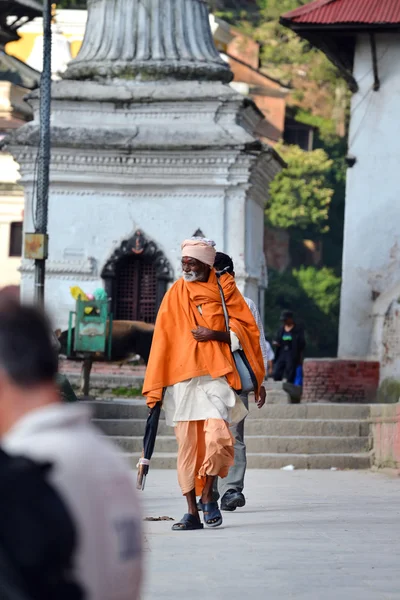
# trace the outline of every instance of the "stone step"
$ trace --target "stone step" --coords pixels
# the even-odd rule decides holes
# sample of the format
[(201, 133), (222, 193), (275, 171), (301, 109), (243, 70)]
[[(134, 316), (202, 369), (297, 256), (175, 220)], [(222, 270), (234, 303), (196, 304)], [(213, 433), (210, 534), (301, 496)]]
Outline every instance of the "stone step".
[[(295, 454), (336, 454), (357, 453), (369, 450), (369, 437), (292, 437), (270, 436), (247, 436), (246, 441), (247, 453), (254, 453)], [(115, 436), (110, 438), (115, 443), (124, 451), (133, 453), (141, 451), (143, 446), (143, 436)], [(177, 452), (177, 445), (175, 437), (171, 436), (157, 436), (155, 447), (155, 452), (162, 453), (166, 453)]]
[(279, 469), (292, 464), (297, 469), (329, 469), (333, 468), (340, 469), (369, 469), (371, 466), (371, 455), (369, 452), (346, 454), (339, 453), (335, 454), (247, 454), (248, 468), (267, 469)]
[(139, 399), (137, 400), (131, 400), (123, 401), (119, 400), (91, 401), (86, 403), (91, 407), (94, 419), (147, 419), (149, 412), (149, 410), (145, 403), (144, 399)]
[[(93, 423), (107, 436), (143, 436), (145, 431), (146, 421), (145, 419), (93, 419)], [(165, 424), (165, 420), (160, 420), (158, 431), (158, 435), (170, 435), (173, 430)]]
[(246, 447), (249, 454), (256, 453), (291, 454), (342, 454), (364, 452), (370, 450), (368, 437), (333, 437), (303, 436), (299, 437), (295, 436), (246, 436)]
[[(333, 404), (333, 403), (285, 405), (265, 405), (261, 410), (256, 407), (255, 403), (251, 400), (250, 407), (249, 419), (322, 419), (345, 420), (368, 419), (370, 415), (370, 406), (359, 404)], [(120, 401), (113, 400), (107, 401), (96, 401), (88, 402), (92, 407), (94, 418), (99, 419), (146, 419), (149, 411), (143, 399), (138, 400)]]
[(345, 419), (281, 419), (254, 419), (246, 420), (245, 429), (245, 435), (252, 435), (299, 436), (321, 436), (356, 437), (358, 436), (365, 437), (369, 435), (370, 426), (367, 420)]
[[(363, 453), (345, 454), (278, 454), (270, 453), (258, 454), (250, 453), (247, 455), (248, 467), (256, 469), (279, 469), (292, 464), (297, 469), (369, 469), (371, 466), (371, 455), (368, 451)], [(151, 461), (150, 472), (149, 476), (151, 476), (151, 469), (176, 469), (176, 455), (173, 453), (155, 453)], [(140, 457), (140, 453), (124, 454), (134, 470)]]
[(278, 419), (324, 419), (343, 420), (368, 419), (370, 415), (370, 406), (361, 404), (325, 403), (314, 403), (286, 405), (265, 405), (260, 411), (252, 400), (249, 405), (250, 409), (249, 418)]
[[(308, 436), (312, 436), (365, 437), (369, 435), (369, 422), (360, 420), (349, 420), (295, 419), (250, 419), (246, 421), (245, 430), (246, 436), (253, 435)], [(146, 419), (96, 419), (92, 421), (107, 435), (112, 436), (144, 436)], [(173, 429), (165, 424), (165, 420), (161, 419), (159, 423), (158, 435), (172, 435)]]

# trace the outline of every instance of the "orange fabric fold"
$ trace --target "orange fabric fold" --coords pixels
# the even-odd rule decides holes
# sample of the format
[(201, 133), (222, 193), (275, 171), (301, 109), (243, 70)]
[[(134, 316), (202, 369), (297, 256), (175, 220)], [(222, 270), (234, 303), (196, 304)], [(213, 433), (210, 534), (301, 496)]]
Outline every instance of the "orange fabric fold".
[(177, 468), (179, 484), (184, 495), (195, 489), (196, 496), (201, 496), (208, 476), (216, 476), (224, 478), (228, 475), (229, 469), (234, 463), (234, 439), (226, 422), (219, 419), (208, 419), (204, 421), (183, 421), (176, 424), (175, 431), (178, 447)]
[[(240, 389), (240, 380), (229, 345), (215, 341), (197, 342), (191, 332), (199, 325), (213, 330), (226, 331), (221, 299), (214, 270), (211, 270), (208, 283), (194, 282), (187, 282), (182, 279), (178, 280), (166, 294), (161, 305), (156, 322), (151, 351), (147, 367), (143, 390), (149, 405), (161, 400), (164, 388), (189, 379), (206, 375), (216, 378), (226, 376), (229, 385), (234, 389)], [(236, 285), (232, 276), (225, 274), (221, 279), (230, 320), (230, 328), (237, 336), (257, 379), (259, 387), (262, 383), (265, 373), (263, 360), (259, 342), (259, 331), (252, 314)], [(202, 314), (198, 312), (197, 306), (202, 306)]]

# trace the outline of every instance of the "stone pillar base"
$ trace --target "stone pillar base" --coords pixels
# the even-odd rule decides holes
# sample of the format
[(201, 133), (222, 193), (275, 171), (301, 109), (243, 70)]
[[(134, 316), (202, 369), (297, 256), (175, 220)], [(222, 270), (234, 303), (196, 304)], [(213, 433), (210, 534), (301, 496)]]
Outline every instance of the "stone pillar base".
[(319, 402), (323, 401), (336, 402), (367, 403), (375, 402), (379, 385), (380, 369), (380, 363), (375, 361), (361, 360), (321, 359), (309, 359), (304, 361), (303, 373), (304, 381), (302, 402)]

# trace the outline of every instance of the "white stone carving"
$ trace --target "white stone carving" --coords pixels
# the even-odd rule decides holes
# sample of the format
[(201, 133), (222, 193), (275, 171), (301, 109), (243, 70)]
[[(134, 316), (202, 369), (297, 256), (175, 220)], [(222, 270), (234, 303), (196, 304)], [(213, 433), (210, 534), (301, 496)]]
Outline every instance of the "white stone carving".
[[(98, 275), (96, 265), (96, 260), (92, 258), (87, 258), (89, 259), (77, 262), (75, 261), (53, 261), (49, 260), (46, 265), (46, 272), (52, 277), (68, 279), (72, 278), (77, 279), (98, 279)], [(25, 275), (31, 275), (33, 278), (34, 270), (34, 265), (33, 261), (23, 259), (19, 271)]]

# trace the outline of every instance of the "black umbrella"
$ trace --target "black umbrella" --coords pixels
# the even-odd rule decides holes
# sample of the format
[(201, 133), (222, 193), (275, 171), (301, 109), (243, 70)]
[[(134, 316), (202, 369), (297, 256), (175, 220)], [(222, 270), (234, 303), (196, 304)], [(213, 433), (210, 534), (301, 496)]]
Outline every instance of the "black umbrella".
[(143, 450), (142, 457), (139, 461), (138, 466), (137, 489), (144, 490), (145, 486), (146, 477), (148, 473), (149, 469), (150, 460), (154, 451), (154, 449), (157, 433), (162, 402), (157, 402), (155, 406), (150, 411), (146, 424), (143, 446)]

